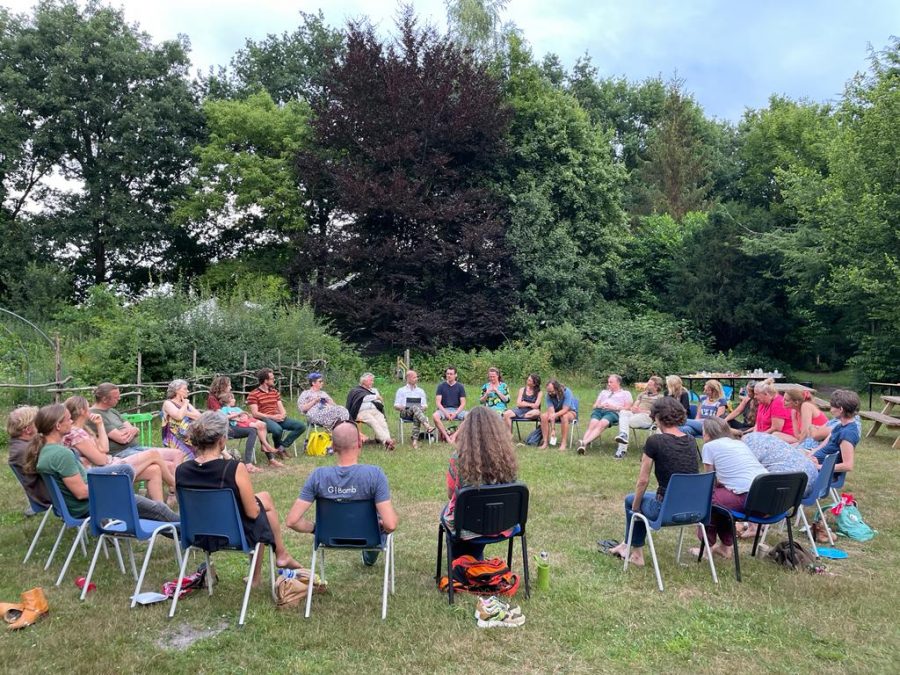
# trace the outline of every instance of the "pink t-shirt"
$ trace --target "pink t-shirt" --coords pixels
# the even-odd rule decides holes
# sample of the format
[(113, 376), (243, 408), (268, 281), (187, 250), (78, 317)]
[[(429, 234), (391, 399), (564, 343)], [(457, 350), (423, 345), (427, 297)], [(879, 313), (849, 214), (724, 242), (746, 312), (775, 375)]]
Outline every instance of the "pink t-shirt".
[(783, 419), (784, 423), (781, 430), (782, 433), (793, 436), (794, 432), (791, 411), (784, 404), (784, 400), (783, 395), (779, 394), (772, 399), (771, 404), (765, 405), (760, 403), (757, 410), (756, 430), (760, 432), (766, 432), (771, 428), (773, 419)]
[(623, 389), (613, 392), (608, 389), (603, 389), (599, 395), (596, 407), (605, 407), (610, 404), (622, 408), (630, 407), (633, 403), (633, 399), (630, 391)]

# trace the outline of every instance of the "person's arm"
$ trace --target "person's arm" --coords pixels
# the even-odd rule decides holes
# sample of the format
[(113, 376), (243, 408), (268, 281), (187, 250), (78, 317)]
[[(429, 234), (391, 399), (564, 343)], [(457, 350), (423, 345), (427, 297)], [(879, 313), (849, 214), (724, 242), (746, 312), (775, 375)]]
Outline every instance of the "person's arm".
[(312, 533), (314, 530), (314, 523), (303, 518), (303, 517), (313, 503), (298, 498), (294, 503), (285, 520), (285, 526), (299, 533)]
[(173, 400), (164, 401), (163, 408), (167, 416), (175, 420), (180, 421), (188, 414), (189, 403), (186, 398), (179, 407)]
[(99, 451), (105, 455), (109, 455), (109, 440), (101, 416), (95, 413), (89, 415), (90, 422), (92, 421), (96, 430), (96, 446)]
[(534, 403), (529, 404), (532, 408), (536, 410), (540, 410), (543, 398), (543, 391), (538, 391)]
[(722, 417), (727, 413), (727, 405), (721, 404), (717, 407), (716, 414), (716, 416), (721, 418)]
[(286, 414), (286, 410), (283, 404), (282, 400), (279, 399), (278, 404), (278, 416), (276, 417), (276, 421), (280, 421), (284, 420), (287, 416)]
[(397, 529), (398, 519), (395, 511), (390, 500), (376, 503), (376, 509), (380, 518), (382, 530), (386, 533), (390, 533)]
[(394, 404), (394, 410), (401, 411), (405, 409), (406, 395), (405, 397), (403, 390), (403, 386), (397, 390), (395, 395)]
[(258, 518), (260, 509), (247, 470), (242, 462), (238, 462), (235, 479), (244, 513), (251, 519)]
[(738, 405), (731, 413), (726, 416), (725, 421), (729, 422), (737, 418), (743, 411), (749, 401), (749, 397), (745, 397), (741, 399)]
[(298, 410), (304, 414), (308, 413), (310, 409), (316, 405), (318, 401), (315, 397), (307, 397), (310, 399), (306, 402), (302, 403), (298, 401)]
[(508, 391), (508, 387), (503, 383), (499, 384), (497, 390), (497, 394), (500, 399), (504, 404), (508, 404), (511, 398)]
[(436, 393), (435, 397), (435, 401), (436, 409), (444, 414), (445, 418), (447, 414), (442, 404), (442, 394)]
[(78, 452), (90, 462), (93, 466), (105, 466), (109, 461), (108, 456), (108, 452), (103, 452), (93, 438), (88, 435), (81, 441), (74, 445)]
[(248, 400), (249, 409), (252, 416), (258, 419), (265, 421), (268, 417), (260, 412), (259, 409), (258, 404), (254, 402), (251, 402)]
[(771, 434), (777, 432), (781, 432), (783, 428), (785, 420), (783, 418), (772, 416), (770, 420), (770, 425), (769, 429), (765, 433)]
[(805, 402), (800, 406), (799, 419), (795, 421), (795, 425), (794, 432), (799, 441), (803, 440), (808, 436), (814, 414), (818, 410), (814, 404)]
[(641, 501), (648, 485), (653, 461), (648, 455), (644, 454), (642, 458), (639, 475), (636, 484), (634, 494), (634, 499), (632, 505), (633, 511), (640, 512)]
[(88, 500), (88, 488), (87, 484), (81, 476), (79, 472), (62, 478), (64, 484), (76, 499), (83, 500)]
[(531, 404), (524, 401), (524, 397), (525, 387), (521, 387), (518, 391), (516, 405), (516, 407), (531, 407)]
[(853, 443), (847, 440), (845, 440), (840, 442), (841, 463), (835, 465), (834, 472), (839, 473), (845, 473), (851, 471), (854, 466), (854, 461), (855, 447)]
[(465, 396), (461, 396), (460, 399), (460, 404), (458, 408), (457, 409), (457, 415), (465, 409), (467, 404), (467, 400)]
[(490, 388), (488, 384), (484, 384), (482, 388), (482, 394), (480, 398), (480, 403), (485, 403), (487, 400), (488, 396), (490, 392)]

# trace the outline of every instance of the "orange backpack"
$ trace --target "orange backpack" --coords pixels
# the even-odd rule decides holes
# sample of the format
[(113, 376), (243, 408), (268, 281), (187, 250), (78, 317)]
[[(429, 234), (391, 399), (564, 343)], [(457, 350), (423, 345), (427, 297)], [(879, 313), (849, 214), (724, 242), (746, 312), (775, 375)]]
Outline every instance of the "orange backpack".
[[(496, 558), (479, 560), (469, 555), (464, 555), (452, 560), (451, 577), (455, 592), (465, 592), (482, 595), (514, 595), (518, 589), (520, 581), (519, 576), (511, 572), (504, 559)], [(446, 591), (451, 580), (446, 576), (439, 581), (439, 590)]]

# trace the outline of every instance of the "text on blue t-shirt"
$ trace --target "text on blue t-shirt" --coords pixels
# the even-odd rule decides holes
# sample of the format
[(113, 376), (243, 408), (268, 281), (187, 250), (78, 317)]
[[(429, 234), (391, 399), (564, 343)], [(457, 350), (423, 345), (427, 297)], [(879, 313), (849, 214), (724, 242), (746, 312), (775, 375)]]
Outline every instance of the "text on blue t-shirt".
[(356, 464), (349, 466), (330, 466), (318, 467), (310, 474), (300, 492), (299, 499), (313, 503), (317, 497), (330, 499), (363, 500), (374, 499), (376, 504), (390, 500), (390, 492), (386, 476), (380, 467), (366, 464)]

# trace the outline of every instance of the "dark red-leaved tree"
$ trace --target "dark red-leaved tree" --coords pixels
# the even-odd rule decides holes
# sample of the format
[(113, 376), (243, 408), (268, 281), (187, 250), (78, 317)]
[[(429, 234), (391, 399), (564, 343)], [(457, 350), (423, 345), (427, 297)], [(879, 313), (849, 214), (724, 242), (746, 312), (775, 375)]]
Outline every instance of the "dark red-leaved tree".
[(324, 97), (313, 102), (315, 147), (298, 155), (298, 164), (311, 198), (331, 205), (329, 220), (305, 235), (298, 273), (317, 306), (329, 314), (346, 337), (367, 345), (421, 347), (495, 345), (501, 341), (511, 300), (511, 268), (505, 243), (502, 201), (490, 190), (490, 175), (503, 151), (503, 139), (509, 115), (504, 106), (499, 83), (448, 38), (440, 36), (431, 28), (419, 28), (410, 9), (400, 18), (396, 42), (382, 43), (370, 24), (349, 24), (346, 45), (326, 79)]

